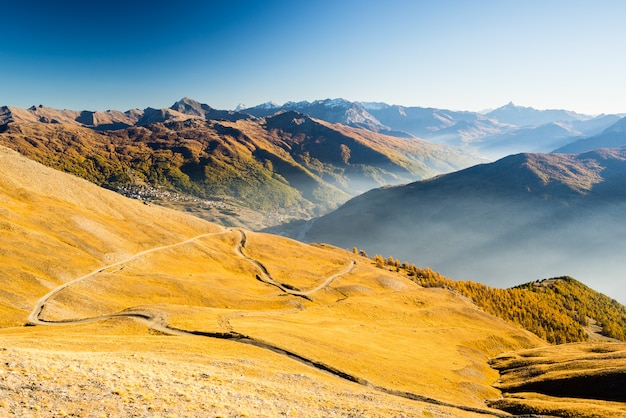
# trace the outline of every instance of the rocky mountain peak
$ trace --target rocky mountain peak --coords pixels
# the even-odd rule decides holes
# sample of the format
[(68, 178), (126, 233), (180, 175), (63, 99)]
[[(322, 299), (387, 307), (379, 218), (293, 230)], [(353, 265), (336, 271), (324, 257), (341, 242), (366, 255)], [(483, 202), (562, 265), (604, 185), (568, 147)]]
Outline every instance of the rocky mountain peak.
[(205, 117), (206, 113), (213, 110), (210, 106), (201, 103), (188, 97), (185, 97), (175, 103), (169, 108), (178, 112), (192, 116)]

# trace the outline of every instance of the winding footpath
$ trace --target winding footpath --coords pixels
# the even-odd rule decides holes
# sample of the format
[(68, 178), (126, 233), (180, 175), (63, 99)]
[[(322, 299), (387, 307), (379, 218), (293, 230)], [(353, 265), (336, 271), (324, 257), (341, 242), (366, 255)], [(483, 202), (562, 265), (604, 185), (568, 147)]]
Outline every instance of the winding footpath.
[(241, 239), (236, 248), (236, 253), (246, 259), (260, 270), (261, 274), (256, 277), (263, 282), (277, 287), (284, 292), (293, 295), (307, 298), (313, 294), (327, 287), (336, 279), (351, 272), (356, 263), (353, 259), (351, 261), (346, 269), (336, 274), (329, 277), (322, 283), (316, 287), (307, 291), (303, 291), (293, 288), (292, 286), (280, 283), (273, 279), (265, 266), (259, 261), (246, 255), (244, 249), (247, 242), (247, 236), (244, 230), (237, 230), (241, 235)]
[[(237, 312), (221, 316), (217, 321), (228, 331), (224, 332), (208, 332), (178, 329), (170, 326), (162, 315), (132, 309), (112, 314), (87, 318), (51, 321), (40, 318), (46, 304), (49, 300), (63, 290), (73, 285), (104, 272), (124, 265), (129, 262), (148, 254), (185, 245), (206, 237), (230, 233), (232, 229), (226, 229), (221, 232), (202, 234), (184, 241), (145, 250), (126, 259), (99, 268), (85, 275), (64, 284), (54, 289), (38, 300), (28, 318), (28, 325), (58, 326), (90, 323), (118, 317), (132, 318), (142, 322), (152, 329), (168, 335), (185, 336), (197, 336), (229, 340), (268, 350), (334, 376), (382, 393), (439, 406), (501, 418), (509, 417), (512, 415), (497, 411), (454, 404), (412, 393), (395, 390), (375, 385), (362, 378), (349, 374), (334, 367), (318, 361), (304, 357), (296, 353), (261, 340), (235, 331), (230, 323), (230, 319), (251, 315), (266, 314), (279, 315), (291, 313), (304, 309), (303, 307), (276, 312), (266, 312), (260, 311), (243, 314)], [(246, 255), (244, 251), (247, 241), (247, 236), (244, 230), (237, 230), (241, 237), (235, 248), (236, 253), (250, 262), (258, 269), (259, 273), (256, 278), (267, 284), (279, 288), (282, 292), (310, 300), (309, 296), (327, 287), (336, 279), (351, 272), (357, 263), (353, 259), (344, 270), (329, 277), (319, 285), (312, 289), (304, 291), (294, 288), (290, 285), (282, 284), (273, 279), (267, 269), (260, 261)]]
[(136, 254), (124, 260), (101, 267), (85, 275), (64, 284), (54, 289), (37, 301), (34, 308), (28, 318), (28, 322), (32, 325), (49, 325), (58, 322), (66, 325), (68, 321), (44, 321), (39, 318), (47, 301), (54, 296), (63, 290), (73, 285), (111, 269), (121, 266), (129, 262), (148, 254), (188, 244), (205, 237), (230, 233), (229, 229), (222, 232), (202, 234), (184, 241), (163, 246), (155, 247)]

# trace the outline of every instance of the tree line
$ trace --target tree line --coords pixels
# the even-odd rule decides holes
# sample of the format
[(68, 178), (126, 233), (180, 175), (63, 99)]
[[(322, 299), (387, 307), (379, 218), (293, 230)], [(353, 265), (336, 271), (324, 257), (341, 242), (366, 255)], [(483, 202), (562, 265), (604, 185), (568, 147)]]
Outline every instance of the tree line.
[[(422, 268), (390, 257), (384, 258), (378, 254), (371, 258), (377, 267), (396, 271), (404, 274), (413, 281), (423, 287), (434, 287), (450, 289), (470, 299), (485, 312), (517, 324), (552, 344), (587, 341), (589, 336), (586, 330), (592, 320), (601, 327), (603, 336), (626, 341), (626, 307), (615, 300), (588, 287), (573, 278), (566, 276), (531, 282), (511, 288), (505, 289), (496, 288), (472, 281), (458, 281), (452, 280), (429, 268)], [(365, 252), (354, 248), (354, 253), (369, 258)]]

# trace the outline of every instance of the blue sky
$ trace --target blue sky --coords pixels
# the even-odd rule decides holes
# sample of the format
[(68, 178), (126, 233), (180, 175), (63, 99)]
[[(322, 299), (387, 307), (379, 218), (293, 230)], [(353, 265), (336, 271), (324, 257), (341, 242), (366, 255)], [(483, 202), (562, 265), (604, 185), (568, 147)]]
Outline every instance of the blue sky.
[(102, 110), (169, 106), (185, 95), (220, 109), (230, 109), (241, 103), (252, 106), (269, 100), (279, 102), (333, 98), (452, 109), (479, 110), (498, 107), (509, 102), (541, 109), (562, 108), (593, 114), (626, 112), (626, 58), (622, 44), (626, 36), (626, 2), (619, 0), (468, 1), (371, 0), (207, 1), (39, 1), (21, 2), (0, 0), (0, 104), (26, 107), (39, 103), (56, 108)]

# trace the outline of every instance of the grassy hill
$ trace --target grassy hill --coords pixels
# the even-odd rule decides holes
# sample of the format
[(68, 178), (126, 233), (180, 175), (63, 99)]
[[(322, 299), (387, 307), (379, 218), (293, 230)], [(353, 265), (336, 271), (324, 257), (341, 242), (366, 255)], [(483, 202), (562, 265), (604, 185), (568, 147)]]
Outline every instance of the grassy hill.
[(419, 284), (425, 287), (439, 287), (453, 289), (470, 299), (488, 313), (518, 324), (551, 343), (561, 344), (569, 342), (579, 342), (600, 339), (626, 341), (626, 307), (615, 300), (592, 289), (570, 277), (561, 277), (532, 282), (507, 289), (494, 288), (480, 283), (450, 280), (428, 269), (414, 269), (410, 272), (412, 278)]
[(504, 353), (491, 360), (492, 365), (501, 372), (501, 377), (495, 385), (506, 393), (502, 399), (490, 402), (491, 405), (517, 415), (526, 414), (539, 414), (543, 416), (572, 417), (621, 417), (626, 415), (626, 400), (623, 389), (624, 376), (626, 372), (626, 343), (597, 343), (595, 344), (570, 344)]
[[(403, 273), (379, 268), (373, 260), (327, 245), (310, 246), (285, 238), (218, 226), (188, 215), (124, 197), (67, 174), (39, 165), (6, 148), (0, 148), (0, 233), (5, 244), (0, 255), (0, 354), (0, 413), (10, 416), (67, 414), (82, 415), (270, 415), (289, 414), (297, 416), (502, 416), (506, 413), (490, 408), (485, 401), (503, 401), (500, 390), (492, 386), (500, 374), (488, 364), (491, 359), (505, 352), (545, 347), (547, 343), (516, 325), (484, 312), (462, 295), (447, 289), (421, 287)], [(605, 410), (620, 411), (607, 401), (598, 401)]]
[[(329, 246), (310, 246), (284, 238), (224, 228), (178, 212), (144, 204), (35, 163), (3, 147), (0, 153), (0, 197), (3, 203), (1, 215), (3, 246), (0, 302), (2, 347), (9, 361), (3, 361), (1, 379), (14, 379), (1, 387), (0, 411), (4, 414), (36, 407), (43, 416), (62, 406), (68, 414), (96, 408), (93, 398), (110, 399), (97, 410), (107, 414), (141, 413), (142, 407), (158, 412), (189, 410), (257, 414), (271, 399), (282, 398), (276, 409), (291, 408), (303, 415), (322, 414), (330, 404), (335, 416), (348, 414), (351, 405), (366, 415), (455, 411), (471, 416), (486, 408), (483, 400), (500, 394), (489, 385), (498, 375), (487, 365), (488, 358), (502, 351), (540, 346), (543, 342), (529, 333), (486, 314), (447, 290), (422, 288), (397, 273), (380, 271), (369, 260)], [(40, 390), (11, 391), (36, 375)], [(239, 402), (225, 394), (236, 389), (238, 398), (261, 397), (260, 405)], [(201, 387), (205, 378), (223, 393), (212, 395)], [(148, 384), (147, 372), (159, 377), (160, 389)], [(76, 382), (83, 381), (89, 395), (70, 389)], [(60, 373), (61, 363), (73, 359), (67, 373)], [(156, 396), (162, 392), (181, 399), (170, 406), (171, 398)], [(275, 396), (278, 392), (294, 394), (293, 400)], [(94, 379), (80, 379), (81, 374), (90, 370)], [(345, 395), (361, 397), (358, 403), (346, 400)], [(288, 388), (298, 381), (299, 396)], [(63, 392), (65, 397), (51, 397), (52, 392)], [(242, 373), (255, 378), (243, 382)], [(325, 391), (307, 399), (316, 389)], [(424, 374), (433, 363), (439, 366)], [(24, 327), (28, 320), (37, 326)]]

